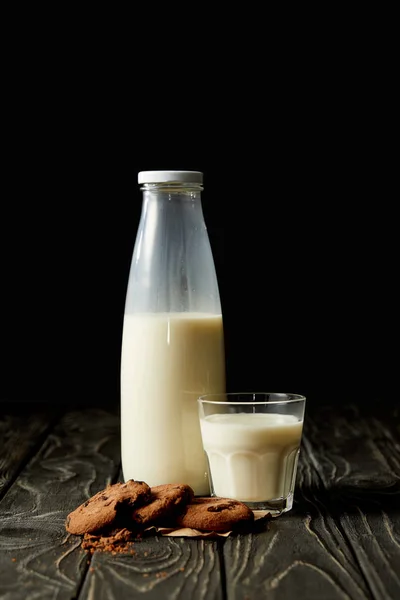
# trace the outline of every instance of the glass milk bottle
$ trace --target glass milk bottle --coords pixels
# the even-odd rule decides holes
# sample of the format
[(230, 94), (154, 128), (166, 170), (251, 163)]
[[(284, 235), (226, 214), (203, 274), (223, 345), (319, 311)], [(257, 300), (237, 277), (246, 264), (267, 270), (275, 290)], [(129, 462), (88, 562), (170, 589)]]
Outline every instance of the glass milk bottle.
[(192, 487), (196, 495), (209, 495), (209, 487), (206, 460), (202, 445), (198, 413), (197, 399), (201, 394), (225, 392), (225, 365), (223, 324), (218, 286), (212, 253), (201, 205), (203, 173), (184, 171), (149, 171), (139, 173), (138, 179), (143, 194), (142, 211), (132, 258), (126, 296), (121, 359), (121, 440), (123, 479), (143, 480), (152, 486), (168, 483), (186, 483)]

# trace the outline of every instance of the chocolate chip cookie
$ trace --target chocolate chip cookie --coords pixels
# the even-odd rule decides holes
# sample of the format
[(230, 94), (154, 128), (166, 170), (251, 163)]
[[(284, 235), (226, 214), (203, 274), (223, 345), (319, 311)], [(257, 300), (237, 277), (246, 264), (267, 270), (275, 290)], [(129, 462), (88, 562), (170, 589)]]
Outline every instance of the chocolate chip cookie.
[(245, 525), (250, 525), (254, 520), (254, 514), (251, 509), (241, 502), (236, 500), (225, 498), (196, 497), (185, 508), (182, 514), (176, 518), (177, 525), (206, 531), (213, 531), (218, 532), (229, 531)]
[(167, 484), (156, 486), (151, 488), (151, 496), (145, 505), (134, 510), (131, 515), (132, 521), (133, 528), (141, 528), (157, 524), (163, 525), (183, 511), (185, 506), (194, 499), (194, 491), (190, 486), (185, 484)]
[(121, 521), (126, 520), (127, 515), (140, 506), (149, 501), (151, 494), (150, 488), (145, 482), (130, 480), (125, 483), (117, 483), (109, 486), (96, 494), (68, 515), (66, 523), (66, 528), (68, 532), (78, 535), (95, 532), (111, 526), (117, 527)]

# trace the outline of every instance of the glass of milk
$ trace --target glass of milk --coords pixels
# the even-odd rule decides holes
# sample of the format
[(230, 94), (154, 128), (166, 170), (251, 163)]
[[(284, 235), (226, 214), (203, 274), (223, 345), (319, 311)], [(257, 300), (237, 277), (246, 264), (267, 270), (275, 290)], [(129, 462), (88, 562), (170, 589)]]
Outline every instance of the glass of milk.
[(209, 468), (211, 496), (239, 499), (253, 509), (269, 510), (279, 514), (292, 509), (298, 459), (302, 435), (306, 398), (298, 394), (274, 393), (221, 393), (201, 396), (198, 401), (202, 441)]

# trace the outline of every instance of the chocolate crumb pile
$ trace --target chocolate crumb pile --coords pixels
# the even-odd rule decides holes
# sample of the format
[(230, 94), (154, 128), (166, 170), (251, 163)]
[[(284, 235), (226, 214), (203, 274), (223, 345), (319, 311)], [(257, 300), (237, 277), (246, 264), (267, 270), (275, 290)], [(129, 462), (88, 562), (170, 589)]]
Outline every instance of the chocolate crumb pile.
[(109, 535), (104, 535), (100, 534), (98, 535), (86, 533), (84, 535), (81, 547), (92, 555), (96, 550), (99, 551), (109, 552), (113, 554), (122, 553), (136, 554), (132, 547), (135, 539), (137, 539), (134, 533), (126, 528), (123, 528), (109, 533)]
[(126, 482), (110, 485), (87, 500), (68, 515), (66, 521), (66, 528), (69, 533), (83, 536), (82, 548), (92, 555), (95, 551), (136, 554), (133, 546), (145, 530), (154, 526), (175, 529), (189, 528), (204, 532), (227, 532), (246, 528), (254, 522), (254, 513), (243, 503), (236, 500), (224, 498), (195, 497), (192, 488), (186, 484), (166, 484), (150, 488), (145, 482), (130, 480)]

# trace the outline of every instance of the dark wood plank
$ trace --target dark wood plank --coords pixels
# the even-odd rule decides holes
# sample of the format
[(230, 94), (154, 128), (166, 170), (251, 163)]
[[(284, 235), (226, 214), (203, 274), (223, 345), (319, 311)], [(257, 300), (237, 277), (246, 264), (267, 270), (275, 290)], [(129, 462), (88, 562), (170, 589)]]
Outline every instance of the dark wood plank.
[(18, 473), (28, 460), (30, 456), (41, 443), (49, 430), (53, 426), (56, 416), (54, 409), (42, 406), (10, 403), (0, 403), (0, 498), (2, 498)]
[(0, 503), (0, 597), (6, 599), (69, 599), (77, 595), (88, 566), (86, 554), (80, 548), (80, 538), (66, 534), (65, 519), (67, 514), (86, 499), (107, 485), (118, 473), (120, 466), (119, 420), (114, 413), (102, 410), (90, 409), (70, 412), (65, 415), (46, 439), (37, 454), (23, 470)]
[(79, 600), (113, 600), (141, 598), (148, 600), (221, 600), (223, 596), (221, 581), (221, 572), (217, 545), (216, 541), (154, 536), (135, 543), (133, 555), (113, 555), (102, 553), (95, 553)]
[(380, 600), (400, 599), (400, 430), (397, 408), (385, 415), (376, 410), (378, 416), (364, 415), (360, 408), (352, 406), (338, 413), (330, 409), (321, 412), (317, 419), (310, 419), (308, 424), (309, 456), (329, 493), (332, 509), (374, 597)]
[(267, 531), (257, 534), (236, 536), (225, 540), (224, 551), (228, 600), (257, 600), (265, 597), (271, 600), (289, 600), (303, 598), (310, 600), (362, 600), (372, 597), (343, 535), (340, 528), (330, 513), (325, 497), (325, 491), (312, 466), (303, 447), (299, 464), (294, 508), (287, 514), (272, 520)]

